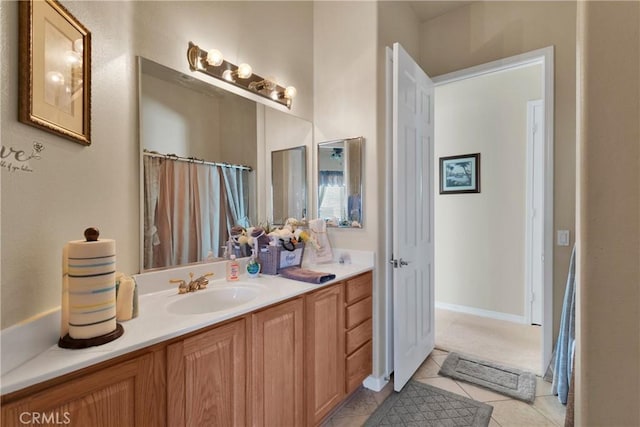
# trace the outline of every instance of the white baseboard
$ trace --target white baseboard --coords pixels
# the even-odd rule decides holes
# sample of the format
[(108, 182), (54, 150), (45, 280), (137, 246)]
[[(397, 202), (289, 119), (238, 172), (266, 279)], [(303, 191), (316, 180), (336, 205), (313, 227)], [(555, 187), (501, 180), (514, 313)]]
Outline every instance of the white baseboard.
[(440, 302), (435, 301), (435, 308), (442, 309), (489, 318), (523, 324), (527, 324), (525, 317), (512, 314), (488, 310), (472, 307), (459, 305)]
[(377, 392), (381, 391), (384, 387), (389, 381), (383, 377), (375, 377), (370, 374), (363, 382), (363, 386), (368, 389)]

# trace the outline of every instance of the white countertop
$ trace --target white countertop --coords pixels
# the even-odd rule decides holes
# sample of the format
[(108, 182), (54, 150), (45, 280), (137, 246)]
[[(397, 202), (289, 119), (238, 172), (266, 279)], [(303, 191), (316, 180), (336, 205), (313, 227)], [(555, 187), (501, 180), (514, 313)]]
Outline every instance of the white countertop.
[[(48, 348), (3, 375), (0, 379), (0, 391), (3, 395), (128, 353), (233, 318), (334, 283), (373, 269), (373, 256), (370, 262), (362, 262), (357, 256), (354, 263), (344, 264), (336, 263), (304, 266), (315, 271), (337, 274), (335, 279), (320, 285), (290, 280), (277, 276), (262, 275), (258, 278), (252, 279), (243, 274), (238, 282), (228, 282), (224, 279), (210, 281), (208, 288), (192, 294), (178, 295), (175, 285), (168, 289), (166, 275), (175, 276), (184, 269), (169, 270), (161, 273), (149, 273), (149, 277), (156, 277), (164, 290), (154, 291), (159, 285), (141, 285), (140, 275), (137, 279), (142, 294), (139, 298), (139, 317), (122, 323), (125, 332), (120, 338), (101, 346), (77, 350), (63, 349), (55, 345)], [(213, 291), (234, 284), (244, 285), (262, 289), (253, 300), (229, 309), (203, 314), (174, 314), (167, 310), (167, 306), (173, 302), (189, 296)], [(219, 273), (214, 277), (222, 277)]]

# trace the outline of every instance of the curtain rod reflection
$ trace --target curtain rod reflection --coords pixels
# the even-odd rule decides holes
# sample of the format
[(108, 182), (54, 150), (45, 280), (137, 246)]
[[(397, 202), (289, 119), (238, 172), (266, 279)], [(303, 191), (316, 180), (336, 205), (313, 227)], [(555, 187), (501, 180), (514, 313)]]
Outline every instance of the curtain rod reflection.
[(252, 169), (250, 166), (242, 165), (236, 165), (228, 163), (223, 163), (204, 161), (206, 160), (193, 157), (185, 157), (179, 156), (175, 154), (165, 154), (145, 149), (143, 152), (143, 155), (151, 157), (156, 157), (170, 159), (178, 161), (183, 161), (192, 163), (196, 163), (214, 166), (224, 167), (252, 171)]

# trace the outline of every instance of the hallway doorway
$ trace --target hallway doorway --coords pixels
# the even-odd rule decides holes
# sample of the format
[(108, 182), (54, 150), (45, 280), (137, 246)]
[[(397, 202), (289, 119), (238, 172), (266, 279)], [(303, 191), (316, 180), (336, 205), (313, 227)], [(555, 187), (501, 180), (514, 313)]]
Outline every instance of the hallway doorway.
[[(480, 153), (480, 193), (435, 194), (435, 260), (436, 346), (455, 351), (462, 351), (449, 334), (460, 335), (462, 330), (467, 330), (466, 343), (471, 345), (478, 336), (476, 355), (507, 364), (495, 356), (517, 352), (517, 340), (511, 340), (515, 346), (493, 353), (482, 349), (481, 343), (491, 342), (497, 331), (521, 330), (520, 334), (531, 336), (526, 347), (522, 342), (523, 357), (533, 372), (541, 374), (550, 359), (552, 351), (552, 273), (553, 185), (553, 101), (553, 95), (552, 69), (553, 48), (547, 48), (435, 78), (435, 168), (438, 172), (438, 158)], [(541, 104), (543, 113), (537, 130), (528, 115), (532, 100)], [(530, 326), (534, 318), (542, 327)], [(537, 139), (528, 133), (538, 131)], [(529, 145), (537, 141), (536, 151)], [(524, 353), (535, 352), (535, 357)], [(541, 312), (531, 313), (537, 307)]]

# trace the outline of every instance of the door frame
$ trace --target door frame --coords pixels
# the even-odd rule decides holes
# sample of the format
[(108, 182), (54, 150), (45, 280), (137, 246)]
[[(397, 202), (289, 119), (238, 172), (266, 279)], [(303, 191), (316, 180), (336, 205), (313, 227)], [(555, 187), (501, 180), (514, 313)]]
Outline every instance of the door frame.
[[(393, 86), (393, 50), (389, 47), (385, 47), (385, 124), (385, 193), (385, 253), (384, 260), (388, 261), (393, 258), (393, 239), (392, 220), (393, 216), (392, 201), (392, 167), (393, 169), (392, 153), (393, 149), (392, 145), (393, 131), (392, 121), (393, 110), (392, 106)], [(385, 272), (385, 330), (386, 334), (385, 357), (385, 364), (384, 377), (389, 378), (394, 369), (393, 299), (393, 269), (388, 263), (382, 268)]]
[(543, 90), (542, 97), (544, 108), (544, 171), (543, 176), (544, 182), (543, 235), (543, 251), (544, 277), (542, 293), (543, 309), (542, 340), (542, 365), (539, 370), (544, 373), (551, 359), (553, 348), (553, 233), (554, 163), (554, 47), (550, 46), (449, 73), (432, 78), (436, 87), (450, 83), (499, 71), (537, 64), (543, 64)]
[[(526, 223), (525, 246), (525, 293), (524, 297), (525, 319), (527, 324), (541, 325), (543, 321), (543, 303), (540, 297), (543, 293), (544, 272), (541, 266), (545, 265), (542, 261), (544, 252), (542, 247), (544, 243), (539, 241), (534, 230), (542, 228), (544, 231), (544, 218), (537, 213), (544, 211), (544, 179), (541, 184), (539, 179), (543, 179), (544, 165), (540, 165), (540, 160), (544, 158), (544, 143), (538, 144), (538, 123), (542, 124), (541, 128), (544, 129), (544, 117), (539, 117), (535, 112), (539, 107), (544, 113), (544, 101), (540, 99), (527, 101), (527, 122), (526, 126), (527, 134), (526, 165)], [(541, 136), (544, 142), (544, 135)]]

